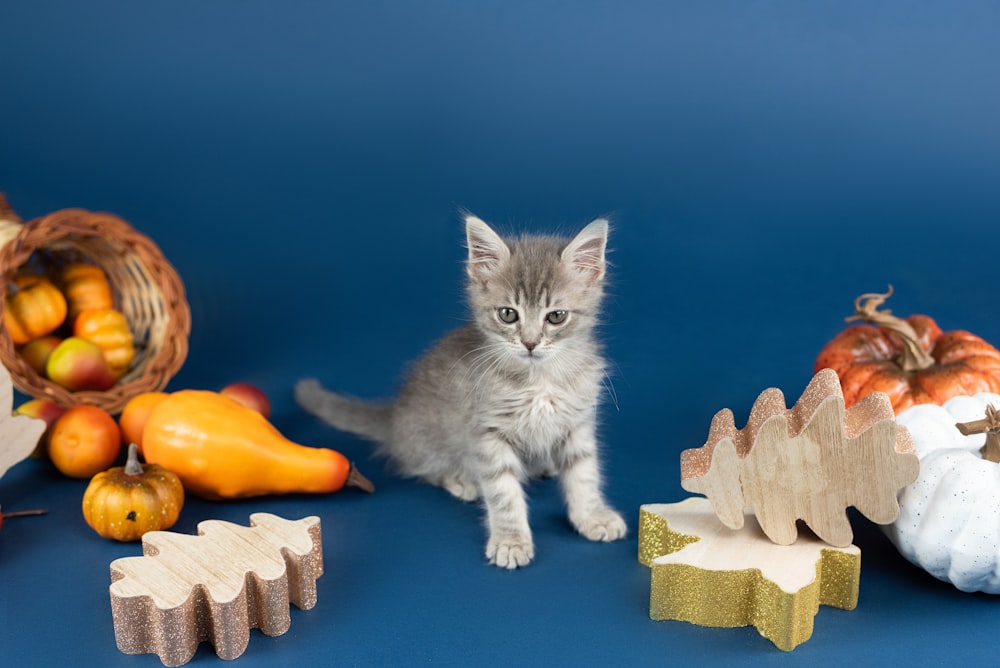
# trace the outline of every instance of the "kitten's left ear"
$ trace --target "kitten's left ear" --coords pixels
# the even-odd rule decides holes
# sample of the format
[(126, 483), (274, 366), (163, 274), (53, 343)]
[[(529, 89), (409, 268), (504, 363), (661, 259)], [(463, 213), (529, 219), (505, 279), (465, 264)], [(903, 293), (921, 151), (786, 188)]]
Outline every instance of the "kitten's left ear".
[(605, 254), (609, 226), (607, 219), (596, 219), (585, 227), (567, 246), (562, 252), (561, 259), (575, 272), (581, 275), (588, 285), (596, 284), (604, 277), (606, 265)]

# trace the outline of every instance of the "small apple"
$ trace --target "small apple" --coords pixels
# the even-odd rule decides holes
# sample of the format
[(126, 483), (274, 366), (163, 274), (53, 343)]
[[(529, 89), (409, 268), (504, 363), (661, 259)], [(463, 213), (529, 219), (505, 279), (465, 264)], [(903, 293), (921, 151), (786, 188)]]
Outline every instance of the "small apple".
[(56, 421), (52, 428), (49, 443), (49, 453), (52, 463), (61, 473), (74, 478), (88, 479), (112, 466), (118, 457), (121, 450), (121, 431), (111, 414), (96, 406), (85, 404), (78, 404), (68, 409)]
[(122, 436), (122, 445), (126, 448), (131, 444), (136, 444), (138, 454), (143, 454), (142, 443), (142, 433), (147, 419), (155, 406), (168, 396), (167, 392), (152, 391), (138, 394), (127, 401), (119, 416), (119, 426)]
[(63, 407), (57, 404), (53, 400), (46, 398), (36, 398), (25, 402), (16, 408), (14, 413), (43, 420), (48, 427), (40, 439), (36, 449), (31, 453), (31, 457), (37, 459), (44, 459), (48, 457), (48, 441), (54, 422), (66, 411)]
[(224, 395), (258, 412), (266, 418), (270, 417), (270, 401), (266, 394), (259, 388), (251, 384), (243, 382), (237, 382), (228, 385), (220, 390), (220, 394)]
[(19, 352), (21, 356), (29, 366), (38, 374), (42, 376), (46, 375), (46, 368), (47, 362), (51, 354), (63, 339), (54, 335), (47, 335), (30, 340), (21, 347)]
[(113, 386), (117, 379), (107, 364), (102, 349), (96, 344), (80, 337), (67, 337), (52, 352), (47, 362), (46, 369), (49, 379), (72, 392), (87, 390), (103, 391)]

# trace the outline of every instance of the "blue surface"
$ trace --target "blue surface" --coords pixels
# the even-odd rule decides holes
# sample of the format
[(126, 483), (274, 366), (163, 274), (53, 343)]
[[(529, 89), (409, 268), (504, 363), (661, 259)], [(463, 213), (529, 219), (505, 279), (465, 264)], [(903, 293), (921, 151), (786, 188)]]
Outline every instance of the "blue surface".
[[(712, 414), (730, 406), (741, 425), (760, 390), (776, 385), (794, 399), (809, 381), (816, 352), (841, 328), (855, 295), (895, 285), (894, 313), (932, 313), (945, 329), (967, 329), (1000, 343), (995, 256), (1000, 238), (1000, 88), (996, 84), (1000, 20), (996, 3), (824, 2), (262, 2), (6, 2), (0, 10), (0, 188), (25, 219), (70, 206), (113, 211), (155, 240), (184, 278), (194, 319), (189, 358), (170, 389), (252, 381), (273, 397), (276, 425), (293, 440), (345, 451), (379, 487), (373, 496), (350, 493), (210, 503), (190, 499), (175, 530), (191, 533), (204, 518), (245, 522), (252, 511), (322, 518), (326, 567), (312, 611), (293, 610), (290, 632), (274, 639), (255, 632), (239, 665), (714, 665), (867, 665), (892, 659), (911, 665), (995, 662), (991, 631), (1000, 620), (995, 597), (960, 593), (903, 561), (875, 526), (854, 517), (863, 563), (860, 604), (853, 612), (821, 608), (810, 640), (786, 655), (750, 628), (724, 630), (648, 620), (648, 571), (636, 562), (638, 505), (680, 500), (679, 451), (703, 444)], [(574, 230), (597, 215), (612, 214), (613, 280), (604, 331), (616, 373), (602, 417), (608, 494), (631, 522), (627, 541), (591, 545), (568, 528), (556, 484), (544, 481), (529, 488), (538, 559), (524, 571), (503, 572), (485, 565), (480, 512), (437, 489), (393, 477), (363, 442), (327, 429), (294, 408), (290, 387), (303, 375), (367, 397), (389, 395), (408, 361), (463, 319), (460, 206), (509, 230)], [(48, 516), (8, 522), (0, 535), (0, 654), (3, 665), (160, 666), (155, 655), (127, 656), (116, 650), (107, 590), (109, 562), (140, 549), (103, 540), (85, 526), (78, 507), (85, 483), (61, 478), (43, 463), (25, 461), (0, 480), (3, 508), (48, 507)], [(190, 665), (217, 665), (212, 649), (204, 645)]]

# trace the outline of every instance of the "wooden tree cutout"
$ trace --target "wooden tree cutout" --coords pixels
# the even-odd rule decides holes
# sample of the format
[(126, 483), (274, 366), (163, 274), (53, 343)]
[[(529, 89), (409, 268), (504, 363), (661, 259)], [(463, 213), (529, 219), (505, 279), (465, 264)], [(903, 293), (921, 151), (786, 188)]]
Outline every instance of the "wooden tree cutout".
[(191, 660), (200, 641), (210, 641), (221, 659), (235, 659), (247, 649), (250, 628), (257, 628), (267, 635), (280, 635), (290, 628), (289, 603), (308, 610), (316, 604), (316, 580), (323, 572), (320, 521), (316, 516), (293, 521), (260, 512), (250, 516), (250, 528), (213, 519), (199, 523), (197, 537), (162, 531), (147, 532), (142, 539), (144, 556), (118, 559), (111, 563), (111, 603), (118, 649), (128, 654), (156, 653), (166, 666), (179, 666)]
[(812, 536), (804, 537), (791, 546), (776, 545), (765, 537), (751, 515), (738, 531), (729, 530), (718, 522), (707, 499), (693, 497), (679, 503), (642, 505), (640, 510), (639, 533), (639, 561), (651, 568), (650, 617), (656, 620), (675, 620), (713, 627), (736, 627), (752, 625), (781, 650), (790, 651), (812, 636), (814, 618), (821, 604), (852, 611), (857, 605), (860, 576), (860, 551), (856, 546), (832, 547)]
[(875, 523), (889, 524), (898, 517), (897, 491), (917, 479), (919, 463), (908, 431), (897, 424), (888, 396), (877, 391), (846, 410), (839, 379), (834, 371), (825, 368), (815, 375), (792, 410), (786, 408), (784, 395), (776, 387), (764, 391), (755, 402), (745, 429), (736, 429), (732, 411), (723, 408), (713, 419), (705, 446), (683, 451), (681, 457), (682, 488), (708, 496), (720, 520), (733, 530), (742, 527), (745, 507), (751, 507), (766, 535), (774, 542), (789, 546), (797, 537), (796, 519), (802, 519), (823, 540), (835, 546), (848, 546), (854, 538), (845, 508), (853, 506)]
[(13, 401), (13, 388), (10, 372), (0, 364), (0, 478), (12, 467), (27, 458), (37, 446), (46, 428), (46, 424), (43, 420), (24, 415), (12, 415)]

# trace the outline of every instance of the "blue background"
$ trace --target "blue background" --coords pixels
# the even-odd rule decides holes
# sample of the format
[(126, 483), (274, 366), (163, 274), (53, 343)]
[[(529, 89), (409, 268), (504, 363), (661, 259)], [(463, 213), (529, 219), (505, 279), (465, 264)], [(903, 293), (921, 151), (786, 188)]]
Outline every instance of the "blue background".
[[(115, 212), (156, 241), (184, 279), (193, 315), (190, 355), (169, 389), (254, 382), (272, 396), (275, 424), (294, 441), (341, 449), (377, 484), (378, 491), (212, 503), (190, 499), (175, 530), (193, 533), (199, 520), (216, 518), (245, 523), (250, 512), (321, 516), (327, 569), (313, 611), (293, 610), (291, 631), (273, 639), (255, 632), (240, 665), (631, 665), (694, 664), (816, 665), (902, 661), (911, 665), (993, 661), (999, 612), (992, 596), (961, 593), (905, 562), (870, 522), (853, 518), (863, 563), (859, 608), (851, 612), (820, 608), (812, 639), (786, 655), (750, 628), (723, 630), (648, 619), (649, 573), (636, 562), (638, 505), (681, 500), (679, 452), (703, 444), (714, 412), (730, 406), (741, 425), (759, 391), (776, 385), (793, 401), (810, 379), (816, 352), (842, 327), (855, 295), (895, 285), (894, 313), (931, 313), (945, 329), (967, 329), (1000, 343), (996, 295), (1000, 208), (999, 4), (992, 2), (472, 2), (187, 1), (149, 2), (3, 0), (0, 14), (0, 188), (25, 220), (69, 206)], [(406, 363), (462, 320), (462, 207), (509, 231), (573, 231), (598, 215), (612, 216), (612, 274), (604, 334), (615, 369), (602, 420), (608, 496), (631, 523), (626, 541), (594, 545), (573, 534), (565, 520), (557, 484), (540, 481), (529, 489), (538, 557), (529, 568), (511, 574), (485, 565), (480, 511), (434, 488), (393, 477), (364, 442), (326, 428), (294, 407), (290, 387), (304, 375), (362, 396), (386, 397), (395, 389)], [(0, 649), (4, 665), (160, 666), (156, 655), (126, 656), (115, 647), (107, 588), (109, 563), (140, 548), (102, 540), (84, 524), (78, 507), (85, 483), (63, 478), (42, 462), (24, 462), (0, 480), (3, 508), (48, 507), (48, 516), (8, 522), (0, 536)], [(191, 665), (217, 665), (213, 649), (203, 645)]]

